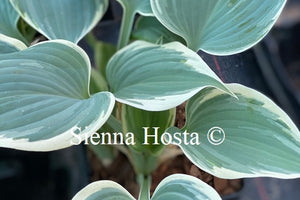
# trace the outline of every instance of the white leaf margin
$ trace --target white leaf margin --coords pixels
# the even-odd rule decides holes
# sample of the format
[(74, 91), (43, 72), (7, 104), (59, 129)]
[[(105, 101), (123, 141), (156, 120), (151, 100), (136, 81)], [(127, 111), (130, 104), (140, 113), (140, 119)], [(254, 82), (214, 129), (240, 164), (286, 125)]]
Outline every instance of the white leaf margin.
[(128, 200), (135, 200), (135, 198), (125, 189), (122, 186), (115, 182), (106, 180), (102, 180), (100, 181), (94, 182), (88, 185), (78, 192), (72, 199), (73, 200), (84, 200), (86, 199), (93, 194), (102, 190), (104, 190), (108, 188), (114, 188), (119, 191), (124, 193), (128, 198)]
[[(16, 139), (10, 138), (0, 137), (0, 147), (12, 148), (21, 150), (30, 151), (36, 151), (43, 152), (57, 150), (65, 148), (72, 146), (72, 142), (75, 143), (73, 140), (75, 137), (73, 136), (76, 130), (80, 130), (81, 127), (74, 126), (67, 131), (49, 139), (31, 142), (27, 139)], [(77, 135), (76, 140), (77, 142), (78, 138), (77, 137), (80, 137), (82, 142), (86, 138), (90, 137), (94, 133), (107, 121), (114, 107), (114, 97), (111, 93), (107, 92), (102, 92), (94, 95), (86, 100), (92, 100), (90, 99), (96, 100), (100, 98), (104, 95), (110, 99), (109, 105), (105, 113), (101, 113), (100, 117), (88, 126), (82, 131), (80, 131), (80, 134), (75, 134)]]
[[(210, 198), (206, 200), (222, 200), (218, 193), (210, 186), (196, 177), (184, 174), (173, 174), (163, 179), (159, 184), (155, 190), (151, 199), (154, 200), (160, 200), (159, 195), (157, 198), (156, 196), (160, 189), (167, 189), (171, 190), (172, 188), (167, 184), (174, 184), (177, 182), (179, 186), (181, 181), (185, 181), (189, 182), (190, 186), (189, 188), (184, 188), (187, 190), (192, 193), (196, 195), (194, 200), (202, 200), (202, 199), (204, 195)], [(179, 193), (181, 192), (179, 191), (175, 191)], [(165, 196), (168, 193), (164, 193)], [(198, 190), (198, 194), (195, 194), (197, 192)]]
[[(247, 98), (252, 99), (258, 99), (265, 104), (262, 107), (277, 115), (279, 118), (277, 119), (284, 121), (289, 127), (293, 135), (290, 135), (296, 140), (300, 143), (300, 132), (296, 125), (295, 125), (290, 117), (272, 100), (260, 92), (256, 90), (237, 83), (228, 83), (230, 84), (225, 84), (232, 92), (236, 94), (240, 94)], [(286, 174), (279, 173), (262, 170), (258, 173), (247, 173), (235, 171), (227, 168), (220, 168), (214, 167), (210, 169), (205, 169), (198, 163), (193, 161), (194, 160), (191, 155), (185, 148), (184, 145), (180, 145), (174, 144), (179, 147), (191, 162), (192, 161), (195, 165), (208, 173), (212, 174), (215, 176), (225, 179), (250, 178), (261, 177), (261, 176), (285, 179), (292, 179), (300, 177), (300, 173)], [(214, 89), (216, 92), (207, 95), (198, 103), (200, 104), (213, 98), (221, 94), (225, 94), (224, 91)], [(182, 129), (175, 127), (169, 127), (166, 131), (170, 133), (183, 132)], [(185, 127), (188, 122), (187, 120)], [(186, 113), (187, 117), (189, 115)]]
[[(81, 128), (81, 127), (74, 126), (69, 130), (54, 137), (49, 139), (32, 142), (28, 141), (28, 139), (20, 139), (6, 138), (0, 135), (0, 147), (9, 148), (28, 151), (36, 151), (43, 152), (56, 150), (66, 148), (72, 146), (72, 141), (75, 137), (71, 134), (75, 131)], [(99, 99), (105, 95), (110, 101), (105, 114), (100, 117), (86, 128), (84, 131), (80, 132), (81, 133), (76, 135), (81, 138), (81, 142), (88, 136), (90, 136), (98, 130), (108, 119), (113, 110), (115, 103), (115, 98), (113, 94), (109, 92), (100, 92), (92, 96), (84, 100)], [(89, 58), (85, 51), (78, 46), (76, 44), (66, 40), (57, 39), (57, 40), (46, 41), (42, 43), (38, 43), (30, 47), (31, 49), (35, 46), (40, 45), (44, 43), (58, 43), (63, 44), (71, 48), (76, 51), (81, 55), (85, 62), (88, 69), (88, 75), (87, 90), (89, 97), (89, 90), (91, 71), (91, 66)], [(19, 40), (12, 38), (3, 35), (4, 41), (8, 41), (7, 40), (21, 50), (27, 49), (27, 46)]]
[(15, 47), (17, 51), (18, 50), (20, 51), (26, 49), (27, 47), (24, 43), (19, 40), (5, 35), (0, 33), (0, 42), (2, 42), (7, 43), (7, 44)]

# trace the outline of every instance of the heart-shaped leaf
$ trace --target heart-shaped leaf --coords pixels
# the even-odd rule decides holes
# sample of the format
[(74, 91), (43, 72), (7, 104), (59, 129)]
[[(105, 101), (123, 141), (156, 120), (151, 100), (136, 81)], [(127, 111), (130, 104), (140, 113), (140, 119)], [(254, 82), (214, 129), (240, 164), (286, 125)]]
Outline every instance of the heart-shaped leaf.
[(77, 144), (83, 139), (98, 130), (108, 118), (114, 106), (114, 98), (112, 94), (107, 92), (99, 93), (89, 97), (88, 87), (90, 74), (90, 63), (88, 58), (84, 51), (74, 44), (66, 41), (58, 40), (57, 41), (40, 43), (25, 50), (0, 56), (0, 147), (6, 147), (24, 150), (39, 151), (47, 151), (59, 149)]
[(136, 41), (116, 53), (109, 62), (107, 68), (107, 79), (111, 89), (118, 101), (132, 106), (138, 108), (151, 111), (158, 111), (170, 109), (182, 103), (191, 97), (203, 88), (212, 86), (228, 92), (230, 92), (222, 82), (197, 54), (178, 42), (171, 43), (163, 45), (157, 45), (141, 41)]
[(16, 52), (27, 48), (25, 44), (18, 40), (7, 36), (2, 34), (0, 34), (0, 54), (4, 54), (9, 53)]
[(261, 40), (269, 31), (279, 16), (285, 4), (286, 0), (257, 1), (249, 0), (184, 0), (151, 0), (151, 4), (154, 14), (159, 20), (163, 24), (170, 30), (184, 38), (190, 48), (196, 51), (200, 49), (209, 53), (217, 55), (226, 55), (238, 53), (251, 47)]
[(285, 112), (280, 109), (275, 103), (262, 94), (254, 90), (238, 84), (229, 84), (228, 87), (236, 94), (239, 99), (235, 99), (221, 91), (214, 89), (208, 89), (204, 90), (195, 96), (188, 102), (186, 110), (187, 116), (186, 126), (181, 130), (168, 129), (171, 133), (187, 131), (189, 133), (195, 132), (199, 134), (200, 145), (194, 145), (181, 143), (180, 146), (189, 159), (200, 168), (205, 171), (221, 178), (229, 179), (234, 178), (263, 176), (283, 178), (291, 178), (300, 177), (300, 135), (299, 131), (295, 125)]
[(18, 30), (17, 26), (18, 18), (19, 20), (19, 15), (12, 6), (9, 0), (2, 0), (0, 4), (0, 34), (3, 34), (7, 36), (15, 38), (20, 40), (25, 41), (23, 36), (22, 36)]
[(95, 26), (102, 17), (106, 11), (108, 6), (108, 0), (51, 0), (47, 1), (43, 0), (10, 0), (13, 5), (18, 12), (24, 20), (38, 31), (44, 35), (49, 39), (63, 39), (71, 41), (77, 43)]
[(199, 179), (192, 176), (180, 174), (176, 174), (169, 176), (162, 181), (160, 183), (157, 187), (151, 199), (154, 200), (169, 200), (173, 199), (188, 200), (192, 199), (195, 200), (221, 200), (221, 198), (215, 190), (210, 186), (203, 182)]
[(119, 200), (135, 200), (135, 198), (125, 189), (120, 185), (112, 181), (98, 181), (90, 184), (84, 188), (75, 195), (72, 200), (110, 200), (114, 199)]
[(138, 13), (144, 16), (153, 16), (153, 14), (150, 3), (150, 0), (117, 0), (122, 6), (126, 12), (127, 11), (129, 10), (135, 13)]

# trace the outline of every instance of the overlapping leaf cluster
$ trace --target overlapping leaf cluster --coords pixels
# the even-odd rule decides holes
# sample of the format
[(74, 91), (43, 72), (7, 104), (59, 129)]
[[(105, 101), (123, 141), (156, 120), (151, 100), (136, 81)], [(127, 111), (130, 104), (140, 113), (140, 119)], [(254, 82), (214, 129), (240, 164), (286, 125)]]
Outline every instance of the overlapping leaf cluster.
[[(187, 119), (185, 127), (180, 130), (174, 127), (167, 129), (172, 134), (183, 131), (205, 133), (200, 137), (201, 145), (196, 146), (180, 144), (181, 149), (192, 162), (205, 171), (222, 178), (233, 178), (263, 176), (286, 178), (299, 177), (300, 161), (300, 136), (299, 131), (290, 118), (275, 103), (259, 92), (238, 84), (224, 84), (195, 52), (202, 50), (215, 55), (232, 55), (248, 49), (257, 43), (268, 33), (284, 7), (285, 0), (262, 1), (250, 0), (184, 0), (118, 0), (124, 10), (124, 14), (118, 46), (123, 48), (116, 52), (106, 65), (106, 73), (96, 77), (103, 76), (110, 90), (90, 95), (89, 87), (91, 74), (91, 65), (88, 56), (77, 44), (100, 20), (108, 8), (108, 0), (46, 0), (3, 0), (0, 6), (0, 146), (31, 151), (50, 151), (70, 146), (75, 134), (83, 139), (100, 129), (112, 113), (116, 101), (124, 104), (122, 116), (123, 128), (137, 128), (143, 121), (139, 121), (142, 115), (140, 110), (165, 112), (170, 117), (172, 112), (164, 111), (173, 108), (188, 100), (186, 111)], [(175, 175), (166, 178), (159, 186), (151, 199), (158, 200), (175, 198), (179, 195), (184, 199), (221, 199), (214, 190), (199, 180), (185, 175)], [(110, 199), (112, 196), (119, 199), (134, 199), (131, 195), (120, 186), (110, 181), (101, 181), (89, 185), (75, 196), (73, 200), (88, 199)], [(29, 43), (16, 27), (20, 16), (31, 26), (50, 40), (28, 47)], [(222, 127), (226, 133), (226, 140), (221, 146), (213, 146), (205, 139), (207, 131), (212, 127)], [(132, 36), (136, 39), (143, 39), (127, 45), (134, 17), (137, 13), (143, 16), (138, 22)], [(165, 127), (172, 126), (173, 120), (165, 120)], [(144, 152), (140, 145), (135, 150)]]

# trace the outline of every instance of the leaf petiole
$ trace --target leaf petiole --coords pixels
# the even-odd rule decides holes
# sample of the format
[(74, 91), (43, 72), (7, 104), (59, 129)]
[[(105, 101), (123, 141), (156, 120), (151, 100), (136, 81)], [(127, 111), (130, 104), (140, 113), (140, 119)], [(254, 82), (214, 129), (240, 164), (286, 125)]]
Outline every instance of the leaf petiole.
[(138, 177), (137, 177), (140, 184), (140, 191), (138, 200), (150, 200), (150, 195), (151, 179), (151, 175), (147, 175), (139, 174)]
[(135, 10), (130, 8), (130, 6), (123, 5), (123, 17), (122, 19), (120, 32), (119, 36), (117, 49), (120, 49), (127, 45), (129, 41), (132, 28), (133, 27), (134, 19), (136, 12)]

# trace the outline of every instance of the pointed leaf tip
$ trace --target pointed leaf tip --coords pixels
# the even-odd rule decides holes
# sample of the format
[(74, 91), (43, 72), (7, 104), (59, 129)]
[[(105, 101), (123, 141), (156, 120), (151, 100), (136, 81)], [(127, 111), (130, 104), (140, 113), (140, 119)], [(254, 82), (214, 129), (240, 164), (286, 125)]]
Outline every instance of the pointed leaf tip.
[(138, 108), (150, 111), (158, 111), (170, 109), (182, 103), (197, 93), (204, 88), (209, 87), (215, 87), (227, 92), (232, 93), (197, 54), (178, 42), (174, 42), (162, 45), (157, 45), (141, 41), (137, 41), (122, 49), (113, 56), (109, 62), (107, 68), (107, 79), (112, 91), (118, 101), (132, 106)]

